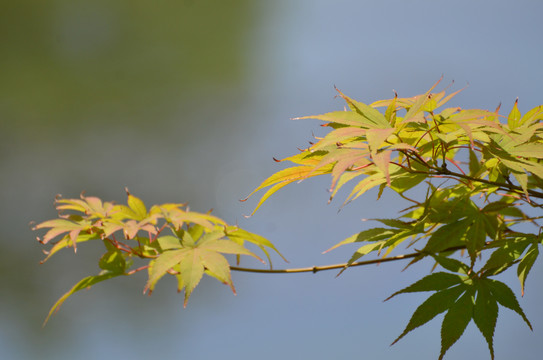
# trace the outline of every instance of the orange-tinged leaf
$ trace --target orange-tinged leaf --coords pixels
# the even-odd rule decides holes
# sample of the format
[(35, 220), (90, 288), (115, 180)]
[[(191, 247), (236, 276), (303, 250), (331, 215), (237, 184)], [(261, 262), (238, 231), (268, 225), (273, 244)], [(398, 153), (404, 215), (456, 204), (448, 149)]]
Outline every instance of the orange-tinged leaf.
[(41, 243), (45, 244), (54, 238), (66, 232), (74, 234), (73, 231), (77, 232), (82, 231), (90, 230), (92, 223), (86, 220), (74, 221), (66, 219), (55, 219), (43, 222), (33, 227), (33, 230), (36, 230), (44, 228), (50, 228), (44, 236), (40, 240)]
[(390, 150), (386, 150), (372, 155), (372, 158), (375, 164), (383, 173), (386, 179), (387, 184), (390, 186), (391, 182), (389, 170), (390, 158), (392, 152)]
[(437, 103), (436, 108), (438, 108), (440, 107), (452, 99), (452, 98), (465, 89), (466, 88), (463, 88), (443, 98), (438, 100)]
[[(340, 148), (330, 152), (322, 158), (321, 162), (314, 167), (312, 171), (316, 171), (328, 165), (336, 164), (341, 162), (345, 168), (352, 166), (359, 165), (357, 166), (364, 164), (359, 162), (369, 156), (369, 152), (365, 149)], [(334, 165), (332, 169), (332, 174), (334, 169), (338, 165)], [(308, 174), (311, 175), (311, 172)]]
[(322, 149), (330, 145), (334, 145), (338, 143), (342, 143), (346, 141), (354, 138), (363, 137), (366, 133), (367, 129), (362, 129), (358, 127), (344, 127), (333, 130), (329, 133), (322, 139), (310, 148), (314, 151)]
[(365, 178), (361, 181), (355, 186), (346, 200), (344, 205), (354, 200), (369, 190), (386, 182), (385, 176), (382, 172), (378, 172), (369, 176)]
[(470, 148), (473, 149), (474, 147), (474, 140), (472, 132), (472, 128), (467, 124), (463, 123), (458, 123), (458, 127), (459, 125), (464, 131), (468, 137), (470, 142)]
[(386, 129), (373, 129), (367, 130), (366, 135), (370, 150), (372, 154), (375, 154), (382, 144), (386, 141), (388, 137), (394, 133), (396, 129), (392, 128)]
[[(47, 256), (44, 260), (40, 261), (40, 263), (43, 263), (56, 253), (64, 248), (73, 246), (71, 237), (67, 233), (62, 239), (55, 243), (53, 247), (48, 251), (46, 252)], [(100, 236), (96, 233), (92, 233), (90, 234), (86, 233), (82, 234), (80, 233), (76, 239), (77, 243), (85, 242), (91, 240), (99, 240)]]
[(332, 179), (331, 190), (334, 189), (340, 177), (344, 174), (346, 170), (354, 167), (358, 169), (368, 166), (372, 162), (368, 158), (368, 154), (363, 155), (361, 154), (351, 154), (351, 156), (347, 156), (339, 160), (334, 166), (332, 173)]

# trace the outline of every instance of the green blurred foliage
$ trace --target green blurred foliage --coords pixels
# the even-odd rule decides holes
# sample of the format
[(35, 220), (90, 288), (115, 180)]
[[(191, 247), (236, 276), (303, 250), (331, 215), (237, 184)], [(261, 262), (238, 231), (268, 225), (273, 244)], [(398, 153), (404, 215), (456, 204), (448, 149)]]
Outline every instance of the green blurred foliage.
[(249, 1), (165, 1), (154, 3), (138, 0), (80, 1), (58, 0), (51, 1), (23, 0), (4, 3), (0, 15), (0, 76), (2, 80), (0, 87), (0, 114), (11, 128), (25, 126), (47, 130), (60, 125), (65, 126), (92, 118), (93, 122), (107, 121), (114, 117), (116, 121), (154, 122), (160, 119), (148, 119), (137, 115), (161, 108), (162, 114), (192, 91), (204, 87), (230, 87), (239, 85), (244, 69), (244, 50), (252, 13)]
[[(201, 94), (227, 94), (245, 85), (248, 38), (255, 22), (253, 4), (246, 0), (222, 2), (209, 0), (148, 2), (139, 0), (99, 0), (93, 1), (71, 0), (21, 0), (3, 2), (0, 14), (0, 185), (0, 211), (3, 215), (1, 232), (0, 279), (4, 285), (0, 295), (0, 301), (6, 311), (2, 313), (0, 333), (15, 326), (25, 333), (29, 344), (45, 343), (72, 325), (69, 320), (46, 334), (40, 331), (40, 325), (48, 308), (58, 293), (54, 287), (43, 285), (50, 273), (78, 265), (83, 269), (95, 269), (96, 265), (88, 263), (69, 254), (54, 265), (47, 267), (38, 264), (43, 257), (27, 224), (32, 219), (42, 219), (52, 216), (51, 201), (56, 193), (70, 183), (80, 191), (88, 188), (80, 182), (93, 182), (80, 167), (99, 168), (110, 179), (96, 185), (106, 192), (104, 182), (118, 191), (119, 187), (111, 179), (130, 168), (130, 162), (122, 154), (110, 155), (117, 160), (114, 168), (103, 160), (112, 139), (120, 139), (116, 149), (134, 149), (133, 136), (144, 139), (150, 129), (175, 118), (177, 122), (191, 126), (190, 130), (205, 129), (211, 123), (180, 115), (204, 107), (211, 101)], [(150, 163), (158, 157), (152, 154), (152, 149), (161, 146), (161, 136), (154, 136), (145, 143)], [(103, 129), (108, 139), (92, 139), (92, 145), (78, 144), (96, 129)], [(124, 127), (130, 127), (129, 135), (122, 139)], [(62, 272), (69, 278), (77, 275), (73, 271)], [(176, 151), (187, 144), (175, 142)], [(41, 350), (30, 346), (29, 353)], [(123, 293), (123, 297), (131, 297), (133, 293)], [(17, 328), (8, 333), (19, 334)]]

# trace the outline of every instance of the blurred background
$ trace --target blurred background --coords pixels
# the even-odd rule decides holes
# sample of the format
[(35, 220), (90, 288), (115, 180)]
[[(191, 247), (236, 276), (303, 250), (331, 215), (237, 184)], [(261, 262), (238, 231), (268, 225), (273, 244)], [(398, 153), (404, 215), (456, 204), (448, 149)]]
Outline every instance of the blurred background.
[[(152, 297), (142, 296), (145, 274), (105, 282), (71, 297), (43, 330), (40, 326), (53, 303), (82, 277), (98, 273), (97, 260), (102, 251), (91, 244), (80, 246), (77, 254), (67, 250), (40, 266), (43, 253), (27, 223), (54, 218), (53, 196), (78, 197), (80, 192), (124, 203), (124, 186), (148, 204), (188, 201), (196, 212), (214, 208), (214, 214), (271, 239), (290, 261), (288, 265), (275, 258), (275, 267), (313, 266), (346, 261), (355, 247), (321, 255), (322, 251), (348, 236), (374, 225), (361, 218), (394, 217), (404, 203), (388, 192), (379, 203), (373, 192), (338, 212), (343, 196), (327, 206), (329, 178), (315, 179), (283, 189), (248, 220), (242, 216), (253, 211), (258, 195), (245, 203), (238, 202), (268, 176), (285, 166), (271, 160), (293, 154), (319, 132), (318, 121), (289, 121), (293, 117), (343, 109), (333, 85), (350, 96), (365, 102), (392, 97), (394, 88), (402, 98), (422, 93), (444, 74), (443, 87), (454, 81), (452, 91), (470, 85), (452, 101), (455, 106), (494, 109), (501, 101), (503, 114), (508, 112), (518, 96), (521, 112), (542, 104), (543, 3), (536, 1), (248, 1), (187, 0), (151, 2), (136, 0), (23, 0), (3, 2), (0, 20), (0, 359), (142, 359), (161, 358), (212, 359), (337, 359), (357, 356), (366, 359), (435, 359), (439, 353), (441, 316), (389, 348), (426, 295), (405, 295), (383, 303), (390, 294), (430, 272), (431, 264), (420, 264), (403, 273), (401, 263), (352, 269), (335, 279), (336, 272), (292, 275), (232, 274), (239, 295), (211, 279), (204, 279), (184, 309), (172, 278), (161, 281)], [(510, 310), (501, 308), (495, 336), (496, 359), (539, 359), (542, 352), (541, 261), (537, 262), (527, 283), (527, 295), (519, 301), (534, 325), (534, 333)], [(487, 345), (472, 322), (461, 340), (448, 352), (447, 359), (489, 358)], [(501, 277), (519, 294), (518, 282), (512, 274)], [(247, 259), (243, 265), (256, 267), (260, 264)]]

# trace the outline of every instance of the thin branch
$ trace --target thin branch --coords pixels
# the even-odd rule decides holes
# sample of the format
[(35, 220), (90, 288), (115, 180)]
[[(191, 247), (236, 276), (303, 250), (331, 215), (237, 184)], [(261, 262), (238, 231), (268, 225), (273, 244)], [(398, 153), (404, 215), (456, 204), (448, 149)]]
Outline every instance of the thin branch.
[[(369, 265), (402, 260), (407, 259), (414, 258), (418, 256), (423, 256), (427, 255), (423, 252), (418, 251), (418, 252), (386, 258), (377, 259), (355, 262), (349, 265), (348, 263), (337, 264), (322, 266), (317, 266), (300, 268), (282, 269), (262, 269), (246, 268), (234, 266), (229, 267), (233, 271), (274, 274), (283, 273), (305, 273), (309, 272), (316, 273), (320, 271), (339, 269), (344, 269), (350, 267)], [(457, 246), (448, 248), (440, 252), (446, 252), (466, 249), (466, 246)]]
[[(408, 158), (411, 154), (415, 156), (419, 163), (425, 166), (429, 169), (436, 172), (429, 172), (413, 170), (414, 169), (406, 170), (412, 173), (419, 173), (434, 177), (437, 175), (446, 175), (467, 180), (486, 184), (496, 186), (505, 191), (513, 192), (519, 194), (523, 194), (524, 190), (520, 187), (512, 184), (504, 183), (500, 183), (480, 178), (473, 177), (468, 175), (451, 171), (447, 169), (439, 168), (432, 166), (427, 163), (415, 152), (402, 151)], [(543, 199), (543, 193), (541, 192), (530, 189), (527, 189), (528, 194), (533, 197)]]

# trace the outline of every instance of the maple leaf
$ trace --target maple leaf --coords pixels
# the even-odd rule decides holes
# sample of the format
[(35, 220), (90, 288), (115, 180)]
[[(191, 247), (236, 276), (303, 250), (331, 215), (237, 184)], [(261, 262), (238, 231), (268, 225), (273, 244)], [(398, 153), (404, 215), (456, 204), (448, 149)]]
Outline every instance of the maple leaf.
[(179, 245), (168, 250), (159, 255), (156, 259), (152, 260), (149, 269), (149, 279), (145, 287), (144, 292), (152, 293), (157, 282), (161, 278), (168, 272), (175, 275), (178, 279), (179, 285), (178, 290), (181, 291), (184, 287), (185, 293), (184, 306), (186, 306), (192, 292), (200, 281), (204, 273), (212, 277), (229, 286), (235, 294), (235, 289), (231, 277), (230, 266), (223, 254), (248, 255), (253, 257), (263, 262), (259, 257), (241, 245), (231, 240), (224, 239), (225, 235), (223, 231), (215, 231), (203, 235), (198, 241), (194, 241), (188, 232), (184, 232), (184, 237), (183, 242), (179, 241)]

